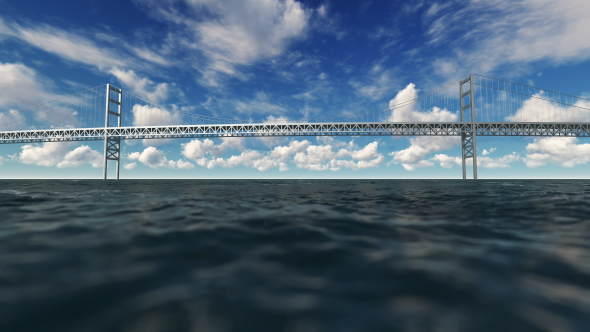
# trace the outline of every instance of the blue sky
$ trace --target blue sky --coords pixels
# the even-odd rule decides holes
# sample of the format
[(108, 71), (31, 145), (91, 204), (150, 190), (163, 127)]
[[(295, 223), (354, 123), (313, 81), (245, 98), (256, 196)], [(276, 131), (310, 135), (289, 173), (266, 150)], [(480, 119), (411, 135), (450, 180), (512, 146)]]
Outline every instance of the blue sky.
[[(554, 1), (549, 0), (443, 1), (333, 1), (251, 0), (17, 1), (0, 0), (0, 112), (6, 113), (108, 82), (162, 105), (187, 109), (196, 114), (248, 119), (329, 117), (384, 108), (400, 93), (425, 92), (450, 81), (476, 73), (580, 96), (590, 96), (590, 38), (590, 2), (584, 0)], [(457, 138), (423, 138), (359, 137), (334, 139), (312, 138), (178, 140), (145, 140), (125, 143), (121, 178), (461, 178), (461, 169), (456, 162), (461, 153)], [(572, 138), (478, 138), (479, 178), (588, 178), (590, 173), (590, 141)], [(0, 178), (101, 178), (103, 142), (66, 143), (0, 146)]]

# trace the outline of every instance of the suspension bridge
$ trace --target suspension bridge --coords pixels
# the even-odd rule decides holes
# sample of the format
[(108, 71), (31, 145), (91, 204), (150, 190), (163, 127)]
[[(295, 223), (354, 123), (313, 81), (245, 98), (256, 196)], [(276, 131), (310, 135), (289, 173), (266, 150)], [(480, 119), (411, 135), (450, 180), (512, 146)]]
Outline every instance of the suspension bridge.
[(109, 84), (103, 85), (18, 111), (0, 112), (0, 144), (104, 140), (104, 179), (106, 179), (109, 161), (116, 161), (116, 176), (118, 180), (121, 157), (121, 140), (133, 139), (240, 137), (291, 136), (457, 136), (461, 137), (463, 179), (467, 179), (467, 160), (472, 158), (473, 178), (477, 180), (476, 136), (535, 136), (590, 137), (590, 99), (578, 97), (484, 76), (472, 74), (467, 78), (451, 82), (429, 93), (407, 100), (394, 100), (388, 107), (372, 111), (327, 118), (292, 120), (260, 120), (212, 117), (195, 114), (179, 108), (166, 108)]

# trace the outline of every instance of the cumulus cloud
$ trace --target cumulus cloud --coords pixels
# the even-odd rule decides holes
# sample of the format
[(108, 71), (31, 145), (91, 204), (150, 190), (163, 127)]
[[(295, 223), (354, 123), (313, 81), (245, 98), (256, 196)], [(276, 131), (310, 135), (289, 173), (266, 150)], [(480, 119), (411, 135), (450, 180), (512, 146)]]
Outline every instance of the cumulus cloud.
[(5, 160), (1, 155), (0, 157), (0, 164), (1, 166), (4, 162)]
[(154, 107), (147, 105), (141, 105), (137, 104), (132, 107), (133, 121), (133, 126), (147, 126), (170, 125), (182, 125), (182, 120), (180, 114), (172, 112), (163, 108), (158, 107)]
[(429, 154), (440, 151), (446, 150), (452, 147), (460, 144), (460, 137), (449, 136), (445, 137), (441, 136), (422, 136), (422, 137), (409, 138), (411, 146), (403, 150), (391, 152), (389, 155), (393, 156), (392, 163), (401, 164), (407, 171), (412, 171), (420, 167), (429, 167), (434, 165), (433, 162), (426, 159)]
[[(249, 0), (242, 1), (226, 0), (213, 0), (181, 1), (178, 7), (170, 6), (170, 2), (164, 2), (153, 0), (142, 0), (153, 16), (161, 20), (183, 28), (188, 37), (180, 43), (199, 50), (208, 61), (203, 72), (203, 83), (212, 86), (218, 85), (218, 73), (227, 75), (243, 77), (236, 67), (240, 65), (248, 65), (265, 58), (272, 57), (282, 54), (292, 40), (303, 37), (307, 29), (310, 13), (300, 2), (293, 0), (269, 0), (265, 1)], [(196, 15), (205, 12), (209, 14), (199, 19), (195, 19)]]
[(40, 146), (36, 145), (26, 145), (21, 147), (22, 150), (19, 156), (20, 161), (26, 164), (50, 167), (56, 165), (61, 162), (68, 151), (70, 147), (68, 143), (63, 143), (47, 142), (49, 143), (44, 143)]
[(182, 145), (182, 154), (187, 158), (196, 161), (198, 165), (211, 169), (218, 166), (221, 167), (231, 168), (240, 165), (256, 168), (262, 171), (278, 166), (277, 162), (257, 151), (250, 150), (244, 151), (239, 155), (235, 155), (225, 159), (220, 157), (229, 150), (244, 150), (244, 138), (222, 138), (222, 144), (217, 144), (212, 140), (208, 139), (202, 140), (196, 139)]
[[(462, 159), (461, 157), (457, 157), (449, 156), (445, 154), (438, 154), (431, 158), (430, 159), (431, 162), (438, 162), (442, 168), (451, 168), (456, 165), (461, 166), (462, 166)], [(470, 164), (472, 164), (472, 161), (470, 161)]]
[(228, 168), (232, 168), (241, 165), (258, 169), (260, 171), (264, 171), (279, 165), (276, 162), (258, 151), (249, 150), (243, 152), (239, 155), (230, 157), (226, 159), (222, 158), (216, 158), (212, 159), (202, 158), (197, 160), (198, 165), (211, 169), (217, 166)]
[[(392, 111), (389, 121), (392, 122), (456, 122), (459, 116), (444, 109), (434, 107), (430, 110), (425, 111), (415, 110), (416, 106), (412, 101), (418, 98), (418, 91), (415, 85), (411, 83), (405, 88), (398, 92), (395, 98), (390, 101), (389, 106)], [(419, 167), (429, 167), (434, 165), (433, 161), (427, 160), (427, 156), (432, 153), (446, 150), (460, 143), (460, 137), (438, 136), (427, 136), (423, 137), (409, 138), (411, 145), (406, 149), (389, 153), (393, 158), (392, 163), (400, 164), (407, 170), (412, 171)], [(449, 160), (444, 162), (437, 160), (445, 165), (451, 165)]]
[[(174, 168), (187, 169), (194, 168), (194, 165), (189, 162), (185, 160), (177, 160), (179, 161), (168, 160), (164, 152), (152, 146), (146, 148), (143, 152), (135, 152), (131, 153), (126, 156), (127, 159), (133, 161), (138, 161), (154, 169), (159, 168)], [(129, 170), (135, 168), (135, 165), (128, 167), (124, 166)], [(136, 163), (131, 163), (127, 165), (135, 164)]]
[(18, 157), (20, 161), (26, 164), (49, 167), (56, 166), (60, 168), (81, 166), (85, 164), (89, 164), (96, 168), (101, 167), (103, 162), (103, 156), (98, 151), (92, 150), (89, 146), (83, 145), (69, 152), (71, 144), (63, 142), (47, 142), (40, 145), (26, 145), (21, 148), (22, 150)]
[(143, 152), (136, 152), (130, 153), (126, 158), (133, 161), (139, 161), (147, 165), (152, 168), (171, 168), (176, 166), (174, 161), (168, 160), (164, 152), (154, 147), (149, 147), (145, 148)]
[(566, 105), (549, 101), (550, 96), (543, 92), (540, 92), (525, 100), (516, 113), (506, 117), (506, 121), (521, 122), (588, 122), (590, 119), (590, 101), (582, 99), (577, 99), (573, 105)]
[(293, 140), (286, 146), (278, 146), (274, 147), (270, 153), (270, 157), (274, 160), (279, 163), (286, 163), (296, 154), (306, 150), (310, 146), (310, 142), (306, 140), (301, 141)]
[(299, 141), (294, 139), (287, 145), (276, 146), (270, 151), (265, 153), (253, 150), (247, 150), (238, 155), (234, 155), (228, 158), (222, 158), (223, 153), (231, 149), (245, 149), (241, 141), (236, 141), (230, 146), (226, 140), (219, 144), (215, 144), (212, 140), (206, 139), (204, 140), (196, 140), (183, 144), (182, 154), (189, 159), (193, 160), (199, 165), (206, 168), (225, 167), (229, 168), (239, 166), (252, 167), (262, 171), (277, 167), (281, 171), (289, 170), (288, 164), (293, 161), (299, 169), (320, 170), (338, 170), (342, 168), (347, 168), (355, 170), (379, 166), (385, 157), (377, 152), (378, 142), (371, 143), (361, 149), (355, 149), (353, 143), (344, 148), (337, 150), (331, 145), (313, 145), (307, 140)]
[(221, 144), (216, 145), (214, 141), (210, 139), (201, 140), (197, 139), (191, 140), (190, 142), (181, 144), (182, 148), (182, 153), (187, 159), (196, 160), (204, 157), (208, 154), (214, 157), (219, 157), (224, 154), (228, 150), (244, 150), (244, 138), (221, 138), (222, 142)]
[(527, 166), (532, 168), (542, 166), (551, 163), (566, 167), (571, 167), (586, 163), (590, 160), (590, 143), (578, 144), (578, 138), (572, 137), (549, 137), (547, 138), (536, 139), (533, 143), (528, 144), (526, 148), (527, 154), (524, 160)]
[(294, 160), (298, 168), (303, 169), (316, 170), (320, 171), (329, 169), (330, 165), (328, 161), (335, 158), (335, 154), (332, 146), (328, 145), (321, 146), (315, 145), (311, 145), (306, 148), (304, 152), (300, 152), (295, 155)]
[(458, 115), (450, 112), (448, 110), (435, 107), (431, 110), (423, 111), (416, 110), (416, 104), (412, 103), (412, 101), (418, 98), (418, 91), (413, 83), (410, 83), (407, 87), (397, 93), (396, 97), (389, 102), (389, 106), (392, 111), (392, 113), (389, 119), (390, 122), (456, 122), (458, 119)]
[(126, 163), (124, 166), (125, 169), (128, 170), (133, 170), (137, 165), (136, 161), (131, 163)]
[(67, 153), (62, 161), (56, 165), (60, 168), (71, 167), (77, 167), (82, 165), (88, 163), (92, 165), (92, 167), (98, 168), (102, 166), (104, 162), (104, 156), (100, 153), (98, 151), (92, 150), (89, 146), (83, 145)]
[[(522, 158), (517, 153), (513, 152), (512, 154), (506, 155), (502, 157), (495, 158), (487, 157), (478, 157), (477, 160), (478, 167), (489, 168), (487, 169), (500, 168), (506, 168), (510, 167), (512, 163), (522, 160)], [(445, 154), (438, 154), (428, 160), (433, 163), (439, 163), (440, 166), (444, 168), (451, 168), (454, 166), (462, 166), (462, 161), (461, 157), (457, 157), (449, 156)], [(467, 165), (473, 165), (473, 159), (467, 159), (466, 162)], [(427, 166), (433, 166), (433, 164)]]
[(488, 150), (484, 149), (482, 153), (483, 156), (489, 155), (489, 154), (494, 152), (497, 149), (495, 148), (490, 148), (490, 150)]
[[(348, 149), (343, 148), (338, 151), (334, 151), (333, 145), (309, 145), (304, 151), (296, 153), (293, 159), (297, 167), (301, 169), (318, 170), (318, 171), (329, 170), (337, 171), (342, 168), (347, 168), (355, 170), (377, 167), (383, 163), (384, 159), (383, 155), (378, 153), (378, 141), (370, 143), (360, 150)], [(342, 159), (344, 158), (352, 158), (350, 159)]]
[(191, 163), (185, 160), (179, 159), (180, 160), (176, 161), (176, 166), (180, 169), (192, 169), (195, 167), (194, 164)]
[(506, 155), (502, 157), (495, 158), (487, 157), (478, 157), (477, 159), (478, 167), (489, 168), (489, 169), (498, 168), (507, 168), (511, 166), (511, 164), (522, 160), (521, 156), (515, 152), (511, 153), (513, 154)]

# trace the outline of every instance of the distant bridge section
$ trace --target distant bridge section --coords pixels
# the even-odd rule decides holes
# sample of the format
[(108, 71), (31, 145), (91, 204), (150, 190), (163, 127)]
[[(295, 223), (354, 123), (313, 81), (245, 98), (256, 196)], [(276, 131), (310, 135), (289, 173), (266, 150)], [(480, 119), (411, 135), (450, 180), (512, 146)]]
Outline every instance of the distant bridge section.
[(105, 140), (104, 175), (106, 180), (108, 160), (116, 161), (118, 180), (121, 155), (121, 139), (193, 138), (234, 137), (300, 136), (460, 136), (462, 144), (463, 178), (466, 179), (466, 159), (473, 158), (473, 178), (477, 180), (476, 136), (533, 136), (590, 137), (590, 100), (478, 75), (471, 75), (465, 79), (452, 82), (419, 98), (411, 85), (385, 108), (372, 111), (327, 118), (295, 120), (276, 119), (258, 120), (248, 120), (213, 117), (194, 114), (192, 108), (166, 108), (107, 84), (25, 109), (0, 114), (0, 144)]

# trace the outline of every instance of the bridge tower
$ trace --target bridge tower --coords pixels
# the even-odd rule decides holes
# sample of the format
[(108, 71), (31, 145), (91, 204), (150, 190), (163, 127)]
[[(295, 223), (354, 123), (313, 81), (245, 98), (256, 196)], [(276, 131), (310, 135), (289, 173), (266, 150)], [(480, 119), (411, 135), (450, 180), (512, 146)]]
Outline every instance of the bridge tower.
[[(111, 160), (116, 161), (116, 179), (119, 179), (120, 160), (121, 150), (121, 138), (118, 136), (109, 136), (107, 129), (110, 125), (109, 119), (111, 115), (116, 116), (118, 119), (116, 127), (121, 127), (122, 105), (122, 95), (123, 91), (114, 87), (107, 83), (106, 90), (106, 103), (105, 126), (105, 138), (104, 161), (103, 180), (107, 180), (107, 175), (108, 161)], [(112, 99), (111, 97), (112, 92), (118, 93), (118, 99)], [(116, 112), (112, 110), (111, 105), (116, 104)]]
[[(472, 157), (473, 163), (473, 178), (477, 180), (477, 163), (476, 150), (475, 103), (474, 74), (472, 74), (466, 79), (460, 81), (460, 101), (461, 115), (462, 129), (461, 135), (462, 157), (463, 179), (466, 179), (466, 160)], [(470, 110), (470, 122), (465, 122), (465, 110)], [(464, 86), (469, 82), (469, 90), (464, 92)], [(469, 97), (469, 103), (465, 102), (465, 97)]]

